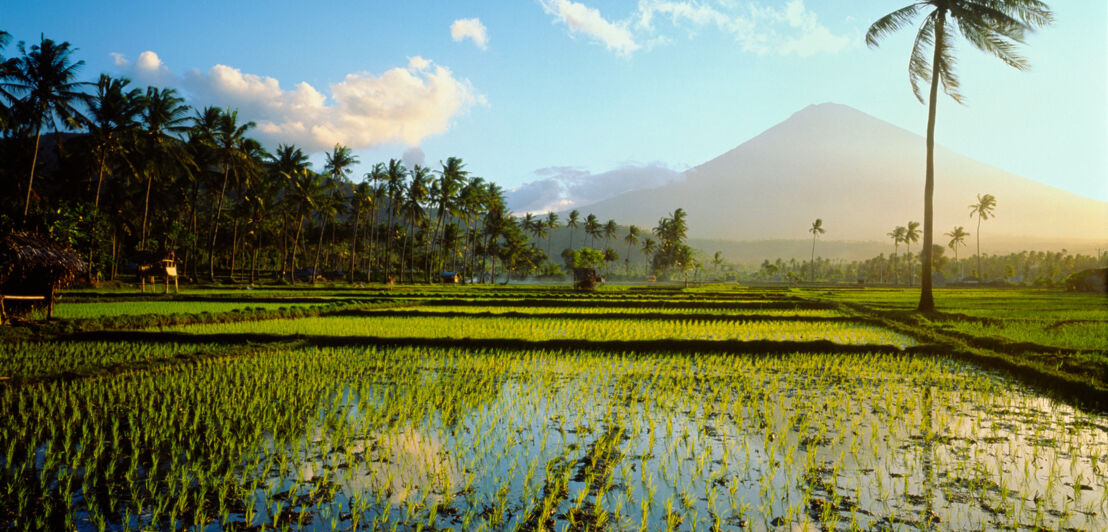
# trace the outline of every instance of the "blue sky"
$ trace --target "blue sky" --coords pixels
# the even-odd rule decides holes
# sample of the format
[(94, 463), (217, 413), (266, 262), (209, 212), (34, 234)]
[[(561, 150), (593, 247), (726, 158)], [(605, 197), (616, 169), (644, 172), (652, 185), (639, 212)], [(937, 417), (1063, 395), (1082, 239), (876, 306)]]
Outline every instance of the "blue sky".
[[(1, 1), (0, 27), (31, 44), (42, 35), (74, 44), (90, 81), (100, 72), (131, 76), (137, 83), (176, 86), (195, 104), (231, 105), (260, 125), (253, 134), (271, 146), (282, 141), (320, 150), (338, 141), (354, 147), (366, 171), (371, 163), (402, 156), (434, 166), (449, 156), (462, 156), (471, 172), (510, 189), (554, 177), (564, 207), (622, 188), (657, 182), (727, 151), (810, 104), (831, 101), (846, 104), (920, 134), (925, 129), (926, 107), (915, 100), (906, 75), (913, 30), (894, 35), (875, 50), (864, 46), (863, 33), (874, 19), (905, 4), (883, 1), (826, 2), (813, 0), (687, 1), (540, 0), (512, 2), (157, 2)], [(943, 98), (938, 111), (938, 143), (1004, 170), (1108, 202), (1108, 41), (1108, 9), (1103, 2), (1053, 2), (1057, 23), (1029, 37), (1023, 52), (1034, 66), (1030, 72), (1017, 71), (959, 41), (958, 64), (966, 106)]]

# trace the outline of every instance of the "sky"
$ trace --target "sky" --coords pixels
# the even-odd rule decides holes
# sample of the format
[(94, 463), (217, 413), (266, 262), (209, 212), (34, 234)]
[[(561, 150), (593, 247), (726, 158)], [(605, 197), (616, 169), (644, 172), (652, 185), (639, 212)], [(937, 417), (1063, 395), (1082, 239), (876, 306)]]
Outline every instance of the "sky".
[[(914, 98), (906, 72), (915, 27), (906, 29), (870, 49), (863, 41), (869, 23), (907, 3), (870, 0), (835, 2), (812, 0), (580, 0), (461, 1), (417, 0), (398, 2), (195, 1), (191, 2), (0, 0), (0, 27), (14, 36), (4, 54), (17, 55), (16, 41), (36, 42), (41, 36), (71, 43), (89, 82), (102, 72), (131, 78), (135, 84), (175, 87), (195, 106), (231, 106), (258, 125), (249, 133), (273, 149), (282, 142), (303, 147), (321, 168), (324, 153), (337, 142), (351, 147), (361, 162), (354, 172), (356, 181), (374, 164), (394, 157), (436, 168), (449, 156), (461, 157), (471, 173), (504, 186), (517, 211), (580, 206), (624, 190), (660, 184), (741, 144), (808, 105), (829, 102), (845, 104), (922, 135), (928, 109)], [(1020, 51), (1033, 64), (1030, 72), (1017, 71), (959, 39), (955, 44), (964, 105), (944, 97), (937, 108), (937, 143), (995, 167), (1088, 197), (1108, 202), (1108, 6), (1102, 1), (1053, 2), (1055, 23), (1029, 36)]]

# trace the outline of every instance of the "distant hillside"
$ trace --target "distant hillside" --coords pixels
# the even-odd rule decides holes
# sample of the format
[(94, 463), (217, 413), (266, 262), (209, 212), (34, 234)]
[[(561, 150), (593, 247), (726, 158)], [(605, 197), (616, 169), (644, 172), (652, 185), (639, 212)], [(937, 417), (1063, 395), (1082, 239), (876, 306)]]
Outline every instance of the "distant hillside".
[[(632, 191), (580, 208), (581, 213), (594, 213), (602, 219), (650, 227), (675, 208), (683, 207), (689, 214), (690, 237), (734, 242), (734, 259), (790, 247), (765, 240), (803, 240), (813, 219), (822, 218), (827, 229), (826, 240), (843, 242), (818, 249), (816, 253), (872, 256), (888, 231), (911, 220), (922, 221), (924, 138), (846, 106), (828, 103), (810, 106), (734, 149), (686, 172), (686, 178), (657, 188)], [(1004, 252), (1010, 243), (1017, 249), (1053, 249), (1084, 241), (1092, 253), (1100, 242), (1108, 242), (1108, 204), (1014, 175), (937, 146), (936, 159), (935, 225), (938, 235), (959, 224), (974, 234), (976, 221), (969, 218), (967, 206), (982, 192), (997, 196), (996, 218), (985, 221), (982, 230), (982, 252)]]

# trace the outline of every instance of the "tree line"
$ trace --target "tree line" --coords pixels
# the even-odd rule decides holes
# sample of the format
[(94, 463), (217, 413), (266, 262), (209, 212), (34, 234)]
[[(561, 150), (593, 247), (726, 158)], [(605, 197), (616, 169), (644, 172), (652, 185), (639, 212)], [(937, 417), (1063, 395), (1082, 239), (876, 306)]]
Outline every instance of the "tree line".
[[(433, 282), (442, 271), (484, 280), (563, 272), (552, 260), (551, 238), (560, 226), (558, 214), (513, 216), (500, 185), (470, 174), (461, 158), (450, 157), (435, 168), (394, 159), (376, 164), (358, 180), (352, 168), (360, 162), (347, 146), (335, 145), (321, 170), (313, 169), (303, 148), (282, 143), (272, 153), (250, 135), (257, 124), (240, 119), (237, 110), (212, 106), (193, 109), (174, 88), (136, 87), (129, 79), (103, 74), (93, 83), (78, 78), (84, 62), (74, 58), (76, 48), (44, 37), (36, 44), (17, 43), (15, 57), (3, 56), (11, 35), (0, 30), (0, 184), (6, 192), (0, 202), (0, 230), (26, 229), (43, 233), (80, 251), (88, 261), (90, 278), (116, 279), (124, 265), (173, 254), (193, 280), (245, 277), (254, 283), (261, 273), (289, 282), (337, 275), (349, 281)], [(655, 228), (656, 241), (633, 224), (626, 229), (626, 274), (631, 275), (630, 251), (639, 244), (653, 271), (692, 268), (691, 251), (686, 254), (684, 210), (679, 209)], [(578, 226), (610, 270), (620, 258), (612, 242), (620, 231), (619, 224), (573, 210), (566, 221), (572, 253)]]

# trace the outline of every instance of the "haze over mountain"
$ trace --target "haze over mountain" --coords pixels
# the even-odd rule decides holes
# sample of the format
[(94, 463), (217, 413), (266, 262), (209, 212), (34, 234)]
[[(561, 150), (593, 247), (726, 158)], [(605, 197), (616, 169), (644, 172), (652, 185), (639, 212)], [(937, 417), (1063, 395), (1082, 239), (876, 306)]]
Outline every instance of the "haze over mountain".
[[(731, 151), (685, 172), (685, 177), (654, 188), (634, 190), (579, 208), (581, 212), (648, 228), (679, 206), (688, 212), (690, 238), (730, 241), (805, 239), (812, 220), (822, 218), (828, 233), (822, 238), (831, 241), (891, 242), (884, 234), (910, 220), (923, 221), (924, 138), (845, 105), (826, 103), (807, 107)], [(983, 222), (982, 252), (995, 252), (1071, 244), (1090, 250), (1108, 243), (1108, 203), (1077, 195), (987, 165), (936, 145), (935, 226), (938, 244), (947, 242), (940, 234), (960, 224), (973, 233), (977, 221), (969, 218), (967, 205), (976, 201), (976, 194), (992, 193), (997, 199), (996, 217)]]

